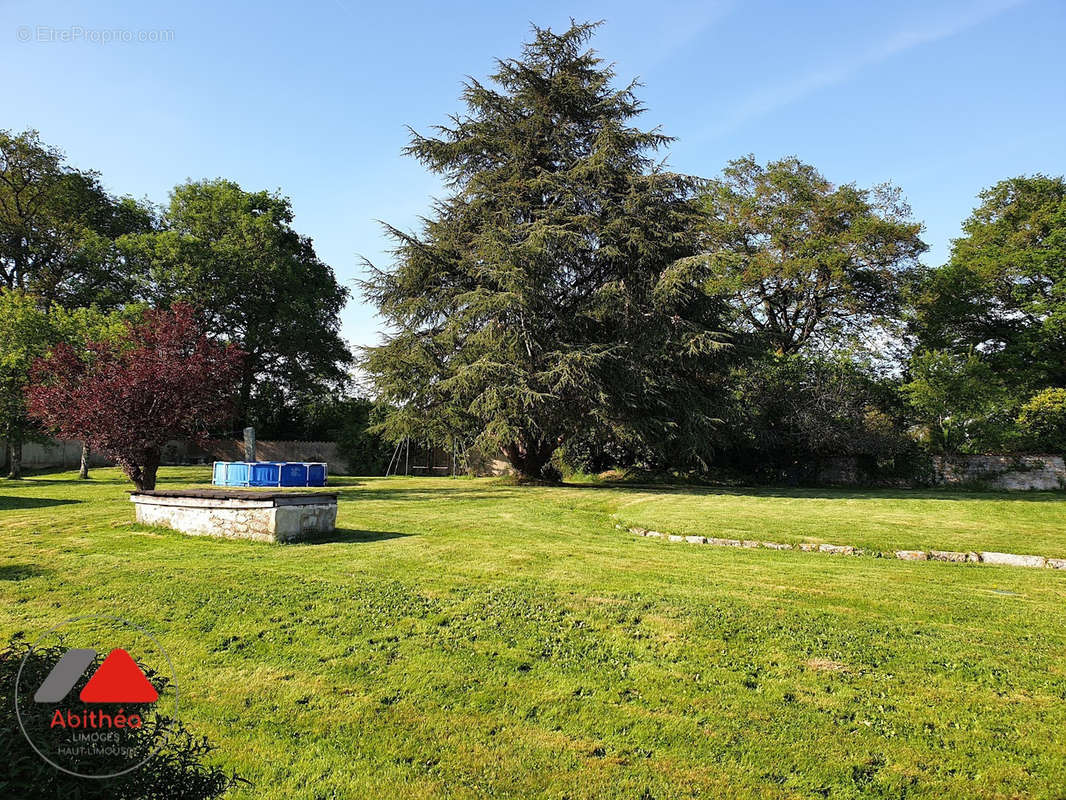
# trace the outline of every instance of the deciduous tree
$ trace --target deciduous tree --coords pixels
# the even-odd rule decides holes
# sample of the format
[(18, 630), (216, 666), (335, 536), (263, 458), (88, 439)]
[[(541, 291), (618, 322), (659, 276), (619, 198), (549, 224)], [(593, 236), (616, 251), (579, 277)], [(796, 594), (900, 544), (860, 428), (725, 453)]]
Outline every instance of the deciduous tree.
[(120, 342), (110, 337), (87, 343), (87, 356), (65, 343), (57, 344), (46, 358), (38, 359), (33, 369), (33, 381), (28, 391), (30, 415), (65, 438), (78, 439), (115, 460), (140, 490), (154, 489), (163, 445), (174, 438), (200, 441), (231, 412), (231, 402), (239, 382), (243, 355), (236, 347), (213, 343), (197, 325), (193, 308), (179, 304), (171, 310), (148, 311)]
[(1023, 405), (1017, 421), (1022, 434), (1027, 438), (1026, 444), (1037, 450), (1061, 454), (1066, 453), (1066, 388), (1048, 388), (1036, 394)]
[[(105, 313), (94, 305), (69, 309), (55, 305), (51, 310), (51, 317), (58, 341), (64, 342), (87, 359), (93, 357), (89, 345), (94, 342), (109, 341), (119, 344), (125, 340), (130, 324), (141, 320), (145, 307), (138, 304), (129, 304), (122, 309)], [(79, 470), (79, 479), (88, 480), (92, 450), (87, 442), (83, 441)]]
[(917, 334), (925, 347), (946, 350), (960, 356), (973, 352), (993, 369), (999, 379), (1016, 391), (1017, 403), (1048, 386), (1066, 387), (1066, 179), (1037, 175), (1003, 180), (980, 194), (981, 203), (963, 225), (964, 235), (954, 242), (948, 264), (930, 273), (918, 300)]
[(311, 239), (292, 229), (293, 213), (289, 199), (268, 191), (248, 192), (232, 181), (220, 179), (186, 183), (174, 188), (157, 232), (126, 237), (119, 242), (122, 250), (144, 276), (143, 296), (155, 306), (185, 301), (196, 306), (206, 333), (234, 344), (246, 353), (235, 410), (237, 426), (271, 417), (277, 405), (309, 393), (337, 386), (347, 381), (351, 354), (339, 333), (339, 315), (350, 293), (338, 283), (332, 269), (317, 257)]
[(892, 463), (909, 448), (893, 386), (870, 365), (849, 354), (824, 355), (800, 354), (785, 356), (773, 354), (745, 362), (733, 375), (733, 394), (727, 423), (721, 434), (722, 462), (747, 474), (771, 479), (816, 480), (819, 464), (835, 456), (851, 456), (862, 466)]
[(730, 298), (737, 326), (753, 334), (762, 348), (785, 356), (811, 347), (824, 353), (848, 341), (867, 339), (899, 315), (901, 278), (917, 266), (917, 259), (927, 248), (920, 238), (921, 224), (912, 220), (898, 190), (888, 184), (865, 190), (851, 184), (835, 186), (810, 165), (790, 157), (761, 166), (750, 156), (730, 162), (720, 178), (708, 182), (702, 198), (704, 213), (705, 288), (708, 293)]
[(903, 395), (911, 407), (915, 417), (925, 428), (928, 445), (936, 452), (960, 451), (979, 452), (1002, 448), (1012, 420), (1001, 413), (1005, 405), (1006, 392), (994, 372), (973, 352), (961, 357), (950, 352), (920, 350), (913, 357), (909, 366), (909, 381), (901, 386)]
[(38, 298), (23, 291), (0, 288), (0, 435), (7, 446), (9, 478), (20, 479), (23, 443), (33, 432), (33, 424), (27, 415), (25, 391), (30, 382), (30, 371), (35, 360), (44, 355), (60, 337), (53, 320)]
[(92, 304), (108, 308), (129, 300), (134, 289), (130, 272), (114, 242), (119, 236), (151, 228), (152, 216), (148, 208), (130, 198), (114, 198), (103, 189), (96, 172), (78, 170), (66, 164), (62, 151), (41, 142), (35, 130), (16, 134), (0, 130), (0, 286), (27, 291), (39, 298), (43, 308), (55, 302), (69, 307)]

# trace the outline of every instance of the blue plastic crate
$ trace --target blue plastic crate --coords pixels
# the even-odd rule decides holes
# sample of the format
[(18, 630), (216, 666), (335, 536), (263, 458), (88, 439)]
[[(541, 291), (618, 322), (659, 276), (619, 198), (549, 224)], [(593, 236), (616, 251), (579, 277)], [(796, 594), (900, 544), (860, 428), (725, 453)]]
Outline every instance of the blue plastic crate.
[(214, 462), (212, 482), (216, 485), (229, 486), (283, 487), (308, 487), (325, 486), (327, 481), (328, 465), (324, 463), (308, 462)]

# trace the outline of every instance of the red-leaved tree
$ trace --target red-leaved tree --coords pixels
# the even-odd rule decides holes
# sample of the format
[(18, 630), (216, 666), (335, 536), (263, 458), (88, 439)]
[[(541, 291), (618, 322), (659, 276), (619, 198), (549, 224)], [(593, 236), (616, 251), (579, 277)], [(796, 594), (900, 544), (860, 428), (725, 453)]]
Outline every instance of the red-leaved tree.
[(211, 342), (200, 330), (192, 307), (178, 304), (170, 310), (147, 311), (142, 321), (130, 327), (129, 336), (119, 342), (91, 341), (83, 352), (61, 343), (34, 364), (28, 396), (29, 414), (62, 437), (81, 441), (116, 461), (140, 491), (154, 489), (163, 446), (173, 438), (202, 442), (211, 428), (227, 420), (245, 354), (234, 347)]

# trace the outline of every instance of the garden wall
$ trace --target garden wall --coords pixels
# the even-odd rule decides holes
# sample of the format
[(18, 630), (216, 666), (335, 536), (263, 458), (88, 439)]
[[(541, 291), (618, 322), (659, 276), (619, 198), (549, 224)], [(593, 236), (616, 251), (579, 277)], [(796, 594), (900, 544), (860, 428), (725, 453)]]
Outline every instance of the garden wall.
[[(336, 442), (258, 441), (256, 455), (259, 460), (328, 462), (331, 473), (347, 473), (347, 465), (338, 455)], [(218, 460), (244, 460), (245, 456), (242, 440), (210, 440), (203, 448), (180, 441), (169, 442), (164, 449), (161, 460), (164, 465), (206, 464)], [(81, 443), (69, 440), (54, 440), (48, 443), (25, 443), (23, 447), (23, 469), (75, 469), (80, 465)], [(112, 466), (114, 462), (94, 453), (91, 459), (91, 466)], [(6, 446), (0, 443), (0, 464), (7, 462)]]
[[(27, 442), (23, 444), (22, 463), (24, 469), (79, 468), (82, 446), (80, 442), (68, 440), (54, 440), (46, 443)], [(112, 462), (97, 454), (91, 454), (90, 466), (110, 466)], [(0, 442), (0, 464), (7, 464), (7, 446)]]
[[(1066, 490), (1066, 464), (1062, 455), (953, 455), (932, 457), (933, 483), (939, 486), (980, 486), (1001, 490)], [(257, 441), (257, 459), (273, 461), (327, 461), (332, 474), (348, 474), (348, 466), (338, 454), (336, 442), (323, 441)], [(234, 439), (210, 440), (203, 448), (178, 441), (171, 441), (164, 449), (162, 462), (166, 465), (207, 464), (217, 460), (236, 461), (245, 459), (243, 441)], [(55, 440), (48, 443), (26, 443), (23, 448), (23, 468), (28, 469), (76, 469), (80, 463), (81, 445), (77, 441)], [(851, 486), (867, 484), (856, 458), (845, 456), (823, 459), (819, 463), (814, 482), (825, 485)], [(471, 467), (476, 475), (500, 475), (510, 470), (506, 462), (487, 457), (471, 457)], [(95, 453), (91, 457), (91, 466), (111, 466), (112, 462)], [(874, 481), (878, 485), (902, 486), (912, 482), (898, 479), (890, 482)], [(0, 464), (6, 463), (6, 446), (0, 443)]]
[(865, 485), (902, 487), (927, 485), (931, 482), (935, 486), (978, 488), (1013, 491), (1066, 489), (1066, 466), (1062, 455), (980, 455), (955, 454), (928, 457), (929, 472), (888, 480), (867, 474), (860, 465), (860, 459), (854, 456), (831, 457), (820, 459), (811, 474), (814, 483), (820, 485), (848, 486)]
[[(319, 441), (282, 441), (260, 440), (256, 442), (256, 459), (262, 461), (291, 461), (328, 462), (333, 473), (343, 473), (347, 471), (347, 464), (342, 462), (335, 442)], [(204, 447), (190, 447), (189, 455), (192, 460), (205, 462), (245, 460), (246, 456), (243, 441), (235, 439), (209, 440)]]
[(980, 485), (1003, 490), (1054, 490), (1066, 488), (1066, 463), (1061, 455), (954, 455), (954, 456), (933, 456), (934, 478), (937, 485)]

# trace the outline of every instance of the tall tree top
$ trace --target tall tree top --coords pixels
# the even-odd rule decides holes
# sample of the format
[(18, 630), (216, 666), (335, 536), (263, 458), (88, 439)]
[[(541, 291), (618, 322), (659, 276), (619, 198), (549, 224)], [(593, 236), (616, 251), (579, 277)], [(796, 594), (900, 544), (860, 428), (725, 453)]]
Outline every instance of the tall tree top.
[(812, 166), (793, 157), (770, 162), (764, 167), (749, 156), (729, 162), (720, 178), (708, 182), (703, 200), (706, 213), (704, 236), (708, 269), (707, 291), (730, 296), (741, 326), (771, 350), (786, 354), (813, 347), (824, 351), (874, 336), (873, 347), (884, 341), (884, 327), (899, 310), (901, 280), (918, 267), (918, 257), (927, 249), (920, 237), (922, 225), (914, 220), (898, 189), (886, 184), (863, 190), (853, 184), (834, 185)]
[(495, 177), (516, 176), (527, 168), (552, 173), (571, 169), (580, 164), (590, 169), (612, 167), (644, 171), (652, 164), (647, 153), (672, 140), (657, 130), (642, 131), (624, 124), (645, 110), (633, 91), (639, 84), (634, 80), (621, 89), (612, 88), (617, 73), (586, 45), (601, 22), (574, 24), (563, 34), (533, 26), (534, 39), (524, 45), (522, 59), (496, 59), (497, 70), (489, 77), (500, 89), (492, 88), (471, 77), (465, 82), (462, 97), (468, 113), (451, 117), (451, 126), (435, 126), (436, 137), (426, 137), (412, 131), (412, 142), (403, 152), (419, 159), (428, 169), (445, 176), (453, 187), (464, 187), (472, 179), (484, 180), (487, 172)]
[(924, 345), (963, 354), (975, 348), (996, 366), (996, 375), (1033, 393), (1047, 386), (1066, 384), (1066, 179), (1035, 174), (1002, 180), (979, 194), (981, 203), (963, 225), (964, 235), (954, 241), (948, 263), (930, 273), (918, 301), (918, 333)]

